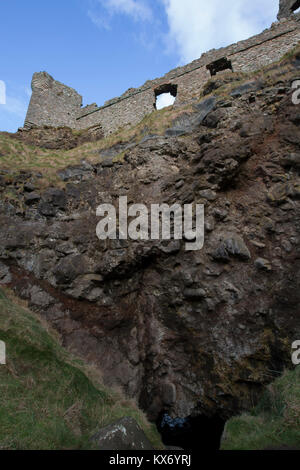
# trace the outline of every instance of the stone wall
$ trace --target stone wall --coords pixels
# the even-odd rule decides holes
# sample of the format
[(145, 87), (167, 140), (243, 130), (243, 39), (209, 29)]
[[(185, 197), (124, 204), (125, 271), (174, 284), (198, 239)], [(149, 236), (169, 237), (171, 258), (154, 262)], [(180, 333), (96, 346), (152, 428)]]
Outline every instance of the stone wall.
[(199, 96), (202, 88), (212, 75), (224, 69), (240, 72), (251, 72), (280, 59), (287, 52), (296, 46), (300, 40), (300, 15), (298, 14), (274, 23), (272, 27), (251, 38), (218, 50), (214, 49), (204, 54), (198, 59), (185, 66), (174, 69), (161, 78), (149, 81), (139, 88), (127, 90), (122, 96), (108, 101), (102, 107), (98, 107), (95, 103), (82, 108), (82, 98), (76, 91), (56, 81), (45, 72), (34, 74), (32, 84), (33, 93), (25, 123), (25, 127), (46, 125), (55, 127), (62, 126), (68, 126), (75, 129), (84, 129), (100, 124), (106, 136), (118, 129), (127, 126), (136, 124), (155, 109), (156, 95), (162, 90), (167, 90), (168, 86), (177, 89), (176, 107), (188, 102), (193, 98)]

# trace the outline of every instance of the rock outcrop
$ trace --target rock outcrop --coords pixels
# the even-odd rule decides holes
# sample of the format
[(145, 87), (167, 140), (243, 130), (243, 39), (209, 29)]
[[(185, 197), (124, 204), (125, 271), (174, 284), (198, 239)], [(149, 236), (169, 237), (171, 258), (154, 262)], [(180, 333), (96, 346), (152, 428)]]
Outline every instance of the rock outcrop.
[(92, 441), (95, 441), (99, 450), (109, 450), (130, 451), (128, 450), (137, 451), (154, 450), (150, 442), (142, 430), (134, 419), (129, 417), (126, 417), (121, 419), (117, 422), (104, 428), (99, 431), (92, 437)]
[[(112, 147), (107, 158), (102, 152), (97, 163), (84, 161), (59, 173), (60, 187), (40, 188), (35, 171), (8, 174), (1, 172), (0, 236), (1, 280), (11, 287), (59, 331), (66, 346), (101, 369), (106, 384), (121, 386), (128, 396), (134, 397), (154, 421), (164, 409), (172, 416), (218, 415), (225, 419), (253, 404), (264, 386), (290, 364), (290, 343), (300, 337), (299, 304), (299, 198), (300, 110), (291, 100), (291, 81), (299, 75), (300, 56), (296, 54), (284, 62), (273, 66), (251, 78), (252, 86), (240, 88), (243, 82), (217, 77), (210, 83), (210, 95), (199, 98), (192, 111), (184, 110), (164, 135), (153, 135), (145, 128), (142, 138), (131, 141), (123, 149), (122, 158), (116, 158)], [(96, 207), (102, 203), (118, 204), (118, 196), (127, 196), (129, 203), (205, 204), (205, 240), (203, 250), (185, 252), (185, 241), (99, 240), (96, 236)], [(18, 196), (10, 197), (12, 189)]]

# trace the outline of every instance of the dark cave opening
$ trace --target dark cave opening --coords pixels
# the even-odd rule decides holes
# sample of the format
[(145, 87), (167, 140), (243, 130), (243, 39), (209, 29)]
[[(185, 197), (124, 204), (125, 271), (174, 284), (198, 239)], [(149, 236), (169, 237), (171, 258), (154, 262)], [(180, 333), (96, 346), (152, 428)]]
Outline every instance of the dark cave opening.
[(172, 419), (167, 412), (162, 411), (159, 416), (156, 423), (164, 444), (166, 446), (178, 447), (190, 451), (216, 451), (220, 449), (221, 440), (225, 425), (225, 421), (221, 417), (217, 415), (210, 417), (204, 415), (195, 417), (189, 416), (185, 418), (178, 418)]

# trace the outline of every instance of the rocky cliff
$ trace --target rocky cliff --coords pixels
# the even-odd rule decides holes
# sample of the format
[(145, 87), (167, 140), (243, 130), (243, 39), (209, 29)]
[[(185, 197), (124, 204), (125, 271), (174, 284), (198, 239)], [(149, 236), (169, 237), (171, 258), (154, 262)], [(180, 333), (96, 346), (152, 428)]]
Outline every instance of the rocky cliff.
[[(291, 342), (300, 338), (299, 302), (299, 227), (300, 107), (293, 104), (291, 84), (300, 74), (300, 52), (296, 52), (283, 60), (251, 75), (228, 73), (211, 79), (192, 104), (176, 110), (155, 111), (150, 118), (125, 133), (68, 151), (48, 152), (22, 144), (8, 135), (1, 134), (0, 282), (12, 288), (61, 333), (65, 345), (99, 368), (106, 384), (120, 386), (128, 396), (135, 397), (151, 419), (155, 420), (163, 410), (172, 416), (203, 415), (227, 418), (255, 403), (265, 384), (270, 382), (286, 367), (290, 367)], [(184, 249), (185, 241), (98, 240), (95, 230), (97, 225), (96, 208), (101, 203), (117, 204), (120, 195), (128, 196), (128, 203), (201, 203), (205, 205), (205, 242), (202, 250), (189, 252)]]

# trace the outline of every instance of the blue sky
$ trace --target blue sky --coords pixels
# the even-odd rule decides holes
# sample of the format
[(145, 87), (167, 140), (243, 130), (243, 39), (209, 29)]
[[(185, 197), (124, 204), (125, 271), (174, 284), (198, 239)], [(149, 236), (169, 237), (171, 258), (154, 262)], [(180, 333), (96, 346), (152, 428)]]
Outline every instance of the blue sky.
[(33, 0), (0, 0), (1, 27), (0, 32), (0, 80), (6, 84), (6, 104), (0, 104), (0, 130), (14, 132), (23, 124), (31, 92), (30, 84), (32, 73), (45, 70), (58, 80), (76, 89), (83, 97), (84, 105), (94, 102), (100, 105), (108, 99), (118, 96), (131, 87), (141, 86), (146, 80), (161, 76), (173, 68), (193, 60), (209, 49), (227, 45), (260, 32), (275, 20), (278, 9), (278, 0), (200, 0), (53, 0), (49, 1)]

